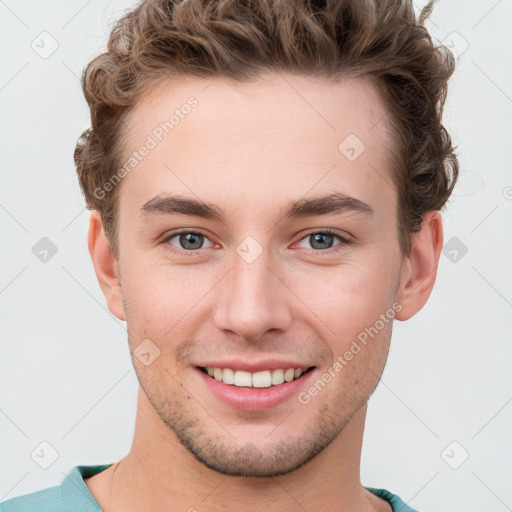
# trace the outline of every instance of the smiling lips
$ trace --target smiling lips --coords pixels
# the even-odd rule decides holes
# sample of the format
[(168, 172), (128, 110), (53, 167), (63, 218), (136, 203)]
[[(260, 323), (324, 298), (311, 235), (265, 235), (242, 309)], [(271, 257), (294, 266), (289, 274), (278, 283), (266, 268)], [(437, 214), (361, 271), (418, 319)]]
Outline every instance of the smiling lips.
[(217, 381), (233, 386), (253, 388), (267, 388), (280, 385), (286, 382), (290, 382), (298, 378), (303, 374), (313, 367), (283, 368), (271, 369), (253, 372), (241, 370), (235, 370), (231, 368), (224, 368), (207, 366), (199, 368)]
[(239, 410), (257, 411), (268, 410), (281, 404), (295, 396), (313, 379), (316, 372), (316, 367), (292, 359), (274, 358), (270, 357), (264, 360), (248, 359), (229, 359), (201, 361), (195, 367), (196, 373), (208, 391), (220, 401)]

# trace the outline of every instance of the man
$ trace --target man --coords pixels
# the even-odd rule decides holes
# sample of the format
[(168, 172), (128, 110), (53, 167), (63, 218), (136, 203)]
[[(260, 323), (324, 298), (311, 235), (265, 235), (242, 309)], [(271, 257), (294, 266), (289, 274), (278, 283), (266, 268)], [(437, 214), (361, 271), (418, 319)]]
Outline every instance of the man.
[(457, 179), (458, 163), (449, 138), (441, 122), (442, 109), (454, 62), (450, 53), (434, 46), (421, 20), (417, 23), (411, 2), (342, 0), (321, 2), (159, 0), (143, 2), (119, 21), (112, 31), (107, 52), (92, 60), (84, 74), (84, 92), (91, 110), (91, 128), (82, 135), (75, 152), (78, 175), (91, 212), (88, 243), (95, 271), (111, 313), (127, 322), (130, 351), (140, 384), (134, 440), (129, 454), (111, 465), (75, 467), (61, 485), (12, 499), (0, 505), (0, 511), (232, 511), (413, 511), (389, 490), (362, 486), (359, 475), (361, 448), (368, 400), (378, 383), (386, 362), (394, 319), (407, 320), (424, 306), (433, 287), (443, 238), (440, 213)]

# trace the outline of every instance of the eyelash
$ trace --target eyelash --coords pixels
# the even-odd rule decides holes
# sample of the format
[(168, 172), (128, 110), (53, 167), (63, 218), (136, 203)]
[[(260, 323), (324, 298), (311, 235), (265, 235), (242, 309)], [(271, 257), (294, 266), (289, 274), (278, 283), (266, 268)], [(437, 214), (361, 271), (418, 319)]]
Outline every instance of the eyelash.
[[(312, 235), (317, 234), (321, 234), (330, 235), (338, 239), (340, 243), (333, 248), (322, 250), (311, 249), (320, 255), (328, 255), (338, 251), (341, 246), (348, 245), (352, 242), (350, 240), (340, 235), (332, 229), (326, 228), (324, 229), (310, 232), (301, 238), (298, 243)], [(193, 250), (178, 250), (168, 242), (180, 234), (190, 234), (201, 235), (208, 239), (208, 236), (200, 230), (191, 230), (185, 229), (183, 230), (173, 231), (166, 236), (161, 242), (163, 244), (167, 244), (171, 251), (176, 254), (181, 255), (185, 254), (188, 256), (193, 256), (201, 251), (203, 249)]]

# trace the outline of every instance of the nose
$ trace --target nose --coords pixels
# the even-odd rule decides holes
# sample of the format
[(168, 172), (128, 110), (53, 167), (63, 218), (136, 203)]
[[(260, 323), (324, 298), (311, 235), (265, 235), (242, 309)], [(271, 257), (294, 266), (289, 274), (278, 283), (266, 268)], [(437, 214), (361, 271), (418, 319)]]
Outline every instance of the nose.
[(272, 330), (285, 331), (291, 326), (292, 316), (290, 309), (290, 301), (293, 295), (275, 270), (271, 266), (265, 251), (255, 261), (247, 262), (237, 253), (234, 254), (232, 267), (219, 287), (214, 318), (214, 322), (217, 328), (228, 331), (247, 341), (257, 341), (267, 332)]

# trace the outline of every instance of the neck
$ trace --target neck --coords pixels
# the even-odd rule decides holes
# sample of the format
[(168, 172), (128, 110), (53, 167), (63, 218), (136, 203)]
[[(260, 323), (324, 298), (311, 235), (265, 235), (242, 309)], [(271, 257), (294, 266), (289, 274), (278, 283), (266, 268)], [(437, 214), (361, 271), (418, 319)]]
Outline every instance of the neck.
[(103, 483), (98, 501), (104, 512), (119, 510), (130, 512), (149, 510), (156, 512), (192, 511), (206, 509), (210, 512), (228, 512), (242, 509), (247, 512), (259, 512), (263, 509), (272, 512), (294, 512), (299, 508), (321, 512), (332, 511), (335, 503), (337, 510), (356, 510), (360, 511), (391, 510), (387, 504), (361, 487), (359, 474), (362, 439), (367, 406), (363, 406), (353, 417), (336, 439), (316, 457), (292, 472), (275, 477), (234, 477), (213, 471), (197, 460), (177, 439), (156, 413), (143, 392), (139, 389), (135, 432), (130, 452), (118, 463), (112, 466)]

